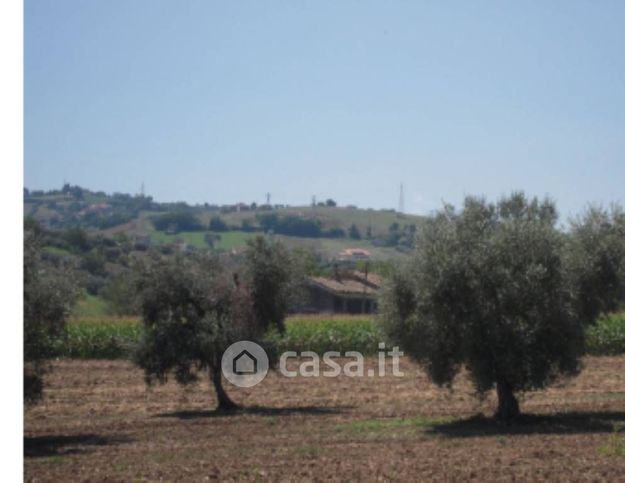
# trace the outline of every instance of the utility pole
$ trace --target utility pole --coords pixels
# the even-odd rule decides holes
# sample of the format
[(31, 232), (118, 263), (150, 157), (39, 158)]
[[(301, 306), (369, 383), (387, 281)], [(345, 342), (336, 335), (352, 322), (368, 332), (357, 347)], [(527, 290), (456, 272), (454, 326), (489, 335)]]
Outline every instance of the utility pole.
[(271, 195), (268, 191), (268, 193), (266, 193), (266, 205), (270, 206), (271, 204)]
[(403, 213), (404, 211), (404, 192), (403, 183), (400, 183), (399, 205), (398, 209), (399, 213)]

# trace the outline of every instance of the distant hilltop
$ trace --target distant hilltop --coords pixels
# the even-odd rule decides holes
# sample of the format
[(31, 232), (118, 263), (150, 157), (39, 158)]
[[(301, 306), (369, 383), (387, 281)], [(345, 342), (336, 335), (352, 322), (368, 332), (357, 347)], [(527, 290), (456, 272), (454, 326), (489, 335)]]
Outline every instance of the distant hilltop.
[(414, 235), (423, 218), (390, 210), (362, 209), (352, 205), (342, 207), (332, 198), (306, 206), (296, 206), (247, 203), (220, 205), (207, 203), (192, 205), (182, 202), (155, 202), (151, 196), (120, 193), (109, 194), (66, 183), (61, 189), (46, 191), (24, 189), (24, 213), (52, 231), (77, 228), (112, 236), (122, 234), (136, 238), (147, 244), (182, 243), (191, 246), (205, 246), (218, 249), (232, 249), (244, 245), (245, 240), (255, 233), (265, 233), (283, 237), (287, 243), (302, 244), (323, 254), (344, 258), (386, 258), (394, 253), (410, 251), (414, 245)]

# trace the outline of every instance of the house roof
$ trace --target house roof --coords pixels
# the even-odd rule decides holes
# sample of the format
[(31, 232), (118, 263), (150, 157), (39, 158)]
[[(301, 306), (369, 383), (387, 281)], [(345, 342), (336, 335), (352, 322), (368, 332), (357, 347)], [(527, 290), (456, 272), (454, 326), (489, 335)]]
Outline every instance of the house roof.
[(361, 272), (348, 272), (350, 273), (341, 274), (337, 277), (330, 278), (326, 277), (311, 277), (310, 282), (315, 285), (324, 289), (338, 294), (355, 295), (363, 295), (361, 294), (375, 295), (380, 287), (381, 280), (377, 275), (369, 274), (366, 276)]
[(367, 250), (362, 248), (347, 248), (343, 250), (342, 250), (339, 255), (341, 256), (345, 256), (350, 257), (355, 256), (370, 257), (371, 255), (370, 251)]

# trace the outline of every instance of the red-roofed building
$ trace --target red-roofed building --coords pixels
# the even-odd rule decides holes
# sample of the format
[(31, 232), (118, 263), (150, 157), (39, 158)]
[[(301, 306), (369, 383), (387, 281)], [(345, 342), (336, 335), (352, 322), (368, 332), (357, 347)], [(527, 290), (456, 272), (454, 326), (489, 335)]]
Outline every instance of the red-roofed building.
[(324, 277), (310, 277), (308, 281), (308, 299), (303, 311), (313, 313), (348, 313), (352, 314), (373, 313), (377, 311), (377, 295), (382, 281), (378, 275), (354, 271), (341, 273), (337, 271), (332, 278)]

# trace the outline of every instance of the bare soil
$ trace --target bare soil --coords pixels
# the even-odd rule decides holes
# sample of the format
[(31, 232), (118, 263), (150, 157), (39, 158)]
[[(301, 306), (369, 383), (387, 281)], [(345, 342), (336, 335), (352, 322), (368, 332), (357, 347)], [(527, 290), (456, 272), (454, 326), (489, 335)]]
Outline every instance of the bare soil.
[[(126, 361), (59, 361), (48, 378), (45, 402), (25, 412), (25, 481), (142, 481), (260, 480), (299, 481), (323, 480), (480, 481), (625, 481), (625, 357), (586, 358), (583, 374), (548, 389), (524, 395), (520, 404), (527, 417), (521, 422), (506, 426), (490, 419), (496, 404), (492, 394), (482, 401), (476, 398), (466, 374), (459, 377), (452, 391), (433, 386), (418, 367), (402, 360), (403, 377), (287, 378), (271, 372), (261, 384), (249, 390), (226, 386), (232, 398), (248, 409), (232, 413), (214, 412), (216, 400), (207, 380), (187, 389), (173, 383), (146, 389), (141, 372)], [(376, 366), (375, 358), (366, 359), (367, 368)]]

